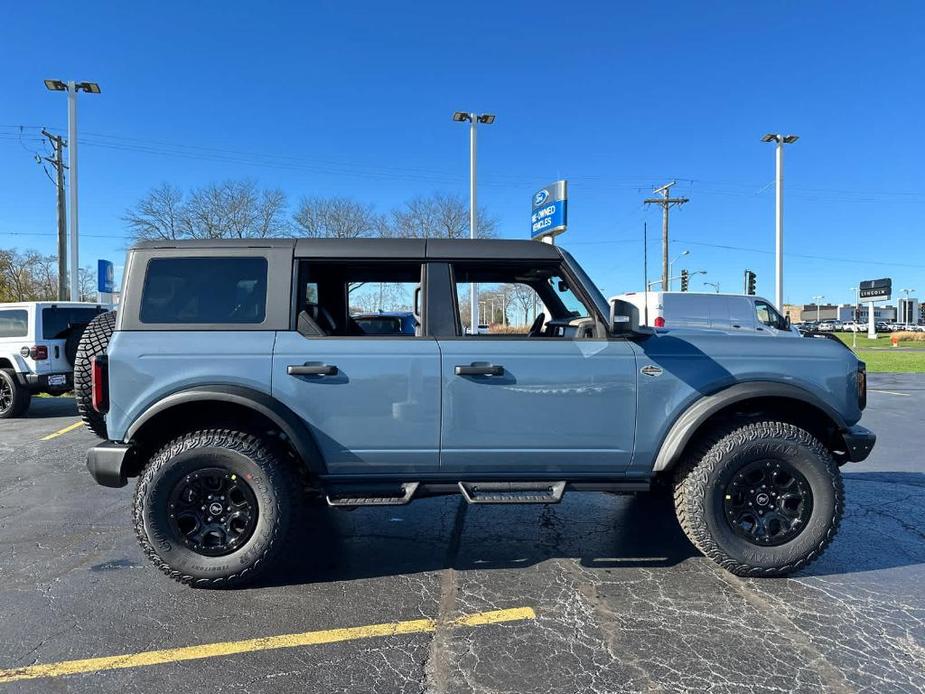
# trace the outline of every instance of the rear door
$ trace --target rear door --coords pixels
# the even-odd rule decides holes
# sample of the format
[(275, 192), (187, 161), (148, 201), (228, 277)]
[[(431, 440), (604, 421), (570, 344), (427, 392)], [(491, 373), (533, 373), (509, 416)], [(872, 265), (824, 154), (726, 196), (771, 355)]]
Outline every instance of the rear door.
[(422, 262), (384, 261), (351, 262), (301, 261), (298, 271), (295, 330), (278, 333), (273, 358), (272, 394), (298, 414), (311, 427), (330, 474), (421, 473), (439, 469), (440, 359), (436, 339), (422, 335), (421, 320), (413, 333), (384, 334), (374, 329), (364, 330), (365, 321), (354, 320), (354, 316), (393, 312), (409, 312), (422, 319)]

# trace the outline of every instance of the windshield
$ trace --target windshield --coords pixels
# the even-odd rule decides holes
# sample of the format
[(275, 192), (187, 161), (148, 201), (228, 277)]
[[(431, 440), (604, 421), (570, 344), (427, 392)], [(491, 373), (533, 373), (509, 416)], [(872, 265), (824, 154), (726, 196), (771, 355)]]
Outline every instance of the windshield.
[(610, 311), (609, 304), (601, 292), (581, 267), (567, 251), (562, 250), (562, 253), (571, 271), (583, 286), (603, 318), (608, 319)]

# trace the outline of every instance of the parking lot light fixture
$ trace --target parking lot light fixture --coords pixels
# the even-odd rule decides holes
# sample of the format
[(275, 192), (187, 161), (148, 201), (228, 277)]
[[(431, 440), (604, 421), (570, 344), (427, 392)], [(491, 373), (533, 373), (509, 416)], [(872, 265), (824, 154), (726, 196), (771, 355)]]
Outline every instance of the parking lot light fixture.
[(80, 82), (46, 79), (43, 84), (51, 91), (66, 91), (68, 98), (68, 165), (70, 176), (69, 196), (70, 248), (70, 301), (79, 301), (79, 254), (78, 231), (78, 155), (77, 128), (77, 94), (80, 90), (90, 94), (101, 94), (99, 83), (84, 81)]
[(783, 177), (783, 145), (795, 143), (800, 137), (792, 134), (786, 135), (769, 133), (760, 138), (763, 143), (776, 143), (776, 191), (775, 196), (776, 200), (775, 211), (775, 305), (778, 311), (783, 311)]
[(820, 312), (821, 308), (820, 304), (821, 300), (827, 298), (823, 295), (813, 296), (813, 299), (816, 304), (817, 310), (817, 324), (820, 320)]
[[(477, 114), (473, 112), (455, 112), (452, 117), (455, 122), (470, 122), (470, 202), (469, 217), (470, 239), (476, 239), (477, 211), (477, 191), (476, 187), (477, 175), (477, 125), (481, 123), (486, 125), (494, 123), (495, 114)], [(475, 282), (470, 282), (470, 334), (477, 334), (479, 319), (478, 287)]]

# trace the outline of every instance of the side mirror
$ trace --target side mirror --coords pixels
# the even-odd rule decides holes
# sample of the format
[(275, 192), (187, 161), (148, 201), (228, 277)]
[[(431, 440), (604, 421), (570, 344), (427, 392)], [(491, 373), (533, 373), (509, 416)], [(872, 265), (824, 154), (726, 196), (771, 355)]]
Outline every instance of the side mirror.
[(610, 303), (610, 311), (609, 322), (611, 331), (615, 335), (621, 335), (634, 332), (639, 327), (638, 314), (638, 309), (633, 305), (628, 302), (617, 299), (612, 299)]
[(790, 330), (791, 326), (791, 320), (789, 316), (785, 316), (784, 318), (784, 322), (786, 329)]

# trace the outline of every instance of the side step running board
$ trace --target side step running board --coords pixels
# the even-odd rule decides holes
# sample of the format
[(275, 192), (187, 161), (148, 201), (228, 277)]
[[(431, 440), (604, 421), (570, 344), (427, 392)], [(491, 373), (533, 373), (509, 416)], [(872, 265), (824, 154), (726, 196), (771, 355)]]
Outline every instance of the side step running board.
[(406, 482), (401, 485), (402, 496), (352, 497), (339, 497), (333, 498), (329, 495), (326, 496), (327, 505), (334, 507), (379, 506), (385, 506), (404, 505), (409, 503), (412, 499), (419, 486), (419, 482)]
[(468, 503), (473, 504), (545, 504), (558, 503), (561, 499), (565, 490), (566, 481), (557, 482), (459, 482), (458, 485), (461, 493)]

